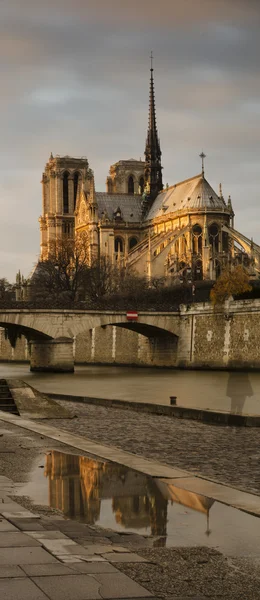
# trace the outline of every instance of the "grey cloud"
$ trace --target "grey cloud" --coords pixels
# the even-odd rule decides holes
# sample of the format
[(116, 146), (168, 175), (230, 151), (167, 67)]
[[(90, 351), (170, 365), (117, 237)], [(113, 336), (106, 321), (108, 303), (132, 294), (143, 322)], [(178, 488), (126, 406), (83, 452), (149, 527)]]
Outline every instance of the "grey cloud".
[[(156, 0), (134, 1), (130, 4), (115, 0), (45, 0), (44, 4), (30, 0), (3, 0), (0, 4), (0, 54), (1, 76), (0, 117), (1, 136), (0, 193), (1, 203), (0, 248), (5, 257), (6, 270), (0, 274), (13, 277), (19, 266), (28, 274), (39, 250), (37, 219), (41, 211), (40, 175), (51, 151), (58, 154), (87, 155), (95, 173), (96, 189), (103, 189), (109, 165), (119, 159), (142, 156), (146, 132), (149, 76), (149, 54), (152, 46), (155, 56), (155, 73), (158, 123), (162, 145), (165, 182), (173, 183), (197, 173), (200, 167), (199, 153), (203, 147), (208, 156), (206, 163), (208, 177), (216, 189), (221, 179), (227, 192), (232, 194), (237, 214), (237, 223), (245, 233), (257, 239), (257, 220), (260, 216), (258, 208), (260, 128), (259, 28), (260, 14), (259, 0), (188, 0), (184, 1), (162, 0), (159, 9)], [(20, 258), (16, 258), (5, 230), (8, 220), (12, 225), (14, 243)]]
[(176, 0), (161, 0), (160, 4), (155, 0), (134, 0), (130, 3), (125, 3), (120, 0), (79, 0), (46, 0), (40, 5), (32, 0), (23, 0), (22, 4), (19, 0), (2, 0), (2, 7), (3, 15), (7, 16), (10, 14), (14, 17), (27, 18), (29, 22), (40, 20), (47, 22), (54, 21), (61, 24), (68, 19), (81, 20), (95, 22), (114, 23), (132, 26), (132, 24), (138, 25), (141, 21), (148, 27), (162, 23), (170, 28), (174, 24), (190, 24), (207, 22), (211, 21), (230, 22), (236, 21), (249, 22), (259, 17), (258, 8), (258, 0), (184, 0), (180, 2)]

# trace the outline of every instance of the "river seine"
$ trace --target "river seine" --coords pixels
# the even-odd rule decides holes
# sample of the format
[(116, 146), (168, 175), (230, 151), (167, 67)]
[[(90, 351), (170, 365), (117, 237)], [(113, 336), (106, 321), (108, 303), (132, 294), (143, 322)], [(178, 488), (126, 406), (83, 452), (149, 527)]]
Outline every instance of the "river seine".
[(177, 396), (177, 405), (190, 406), (239, 413), (260, 415), (260, 373), (209, 371), (194, 371), (108, 366), (77, 366), (74, 374), (56, 374), (30, 373), (28, 364), (10, 363), (0, 363), (0, 378), (19, 378), (43, 392), (67, 394), (133, 401), (168, 404), (170, 396)]

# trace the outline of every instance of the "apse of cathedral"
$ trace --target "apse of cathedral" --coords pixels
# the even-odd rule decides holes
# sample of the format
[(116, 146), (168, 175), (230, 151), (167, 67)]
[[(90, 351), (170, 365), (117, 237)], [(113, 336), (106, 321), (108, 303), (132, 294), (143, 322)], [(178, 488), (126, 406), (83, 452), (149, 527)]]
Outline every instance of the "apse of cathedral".
[(121, 160), (111, 166), (106, 183), (106, 192), (95, 191), (94, 175), (87, 158), (64, 157), (51, 155), (46, 165), (42, 180), (43, 190), (43, 215), (40, 219), (41, 239), (41, 260), (48, 259), (54, 244), (59, 240), (82, 238), (87, 248), (90, 265), (99, 256), (104, 256), (114, 264), (149, 278), (166, 278), (173, 283), (192, 282), (204, 279), (215, 280), (224, 268), (231, 268), (237, 264), (243, 264), (253, 278), (259, 271), (260, 261), (260, 247), (234, 229), (234, 213), (230, 196), (226, 201), (220, 186), (217, 194), (205, 177), (204, 164), (205, 154), (201, 153), (202, 168), (199, 174), (171, 186), (163, 187), (162, 176), (161, 151), (156, 119), (153, 66), (151, 64), (149, 118), (144, 161), (135, 159)]

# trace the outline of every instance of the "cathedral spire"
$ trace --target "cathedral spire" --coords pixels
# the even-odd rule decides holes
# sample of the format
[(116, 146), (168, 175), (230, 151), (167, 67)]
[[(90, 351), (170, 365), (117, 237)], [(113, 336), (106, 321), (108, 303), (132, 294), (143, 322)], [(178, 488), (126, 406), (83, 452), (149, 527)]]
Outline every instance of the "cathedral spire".
[(145, 181), (147, 193), (151, 202), (153, 201), (159, 192), (163, 189), (162, 178), (161, 153), (160, 144), (157, 128), (156, 117), (154, 85), (153, 70), (153, 54), (151, 53), (150, 84), (149, 115), (148, 128), (145, 151), (145, 160), (146, 164), (145, 175)]

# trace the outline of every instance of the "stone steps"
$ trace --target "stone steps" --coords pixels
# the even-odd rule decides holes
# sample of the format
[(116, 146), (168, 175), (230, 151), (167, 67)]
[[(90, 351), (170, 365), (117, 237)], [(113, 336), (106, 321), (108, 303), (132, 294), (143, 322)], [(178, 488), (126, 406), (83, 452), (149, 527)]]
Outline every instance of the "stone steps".
[(19, 415), (19, 414), (18, 410), (11, 393), (6, 381), (7, 380), (1, 379), (0, 380), (0, 410), (6, 412), (17, 415)]

